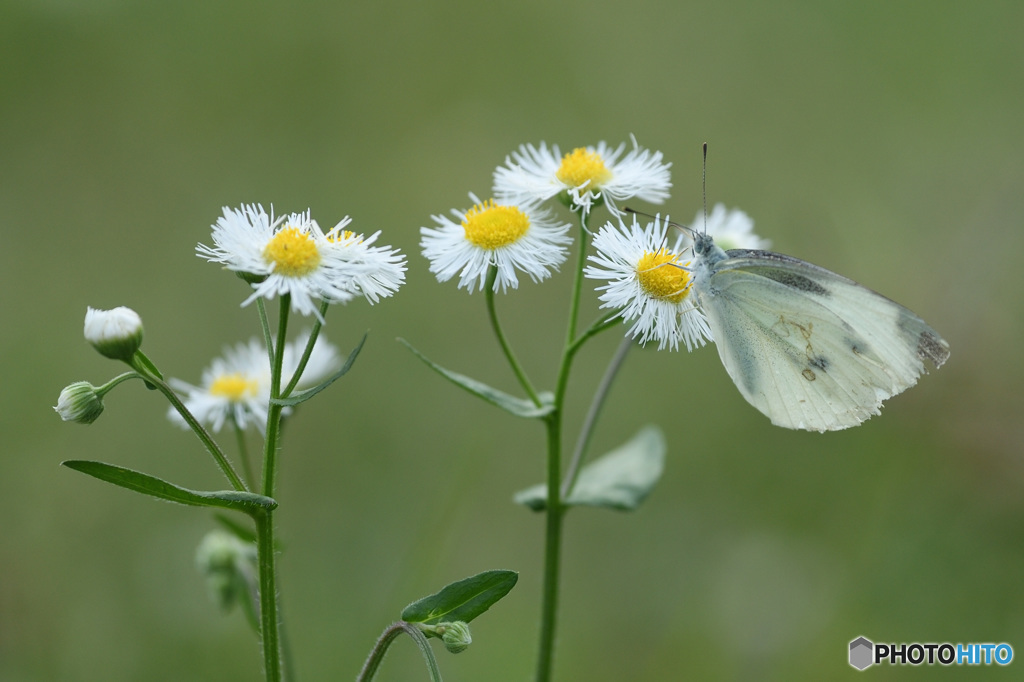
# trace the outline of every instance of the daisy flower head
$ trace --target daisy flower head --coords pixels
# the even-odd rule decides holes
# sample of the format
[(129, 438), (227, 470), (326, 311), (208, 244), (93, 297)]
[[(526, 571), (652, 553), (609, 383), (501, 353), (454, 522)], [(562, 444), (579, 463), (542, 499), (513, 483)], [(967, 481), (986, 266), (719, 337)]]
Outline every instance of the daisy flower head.
[(634, 323), (627, 333), (644, 344), (653, 339), (657, 339), (659, 350), (667, 347), (676, 351), (681, 343), (689, 350), (703, 345), (711, 339), (710, 329), (704, 316), (696, 307), (692, 296), (690, 258), (684, 256), (684, 238), (678, 235), (671, 244), (667, 239), (668, 220), (657, 218), (642, 227), (634, 214), (632, 223), (627, 225), (620, 218), (617, 226), (610, 222), (601, 228), (594, 239), (595, 254), (587, 257), (594, 264), (586, 266), (584, 273), (587, 277), (607, 282), (597, 288), (603, 308), (616, 308), (623, 319)]
[[(264, 431), (270, 399), (271, 370), (269, 357), (263, 342), (255, 337), (248, 342), (225, 348), (222, 356), (215, 358), (202, 374), (201, 384), (197, 387), (172, 377), (169, 383), (184, 399), (185, 406), (199, 421), (217, 432), (230, 420), (243, 430), (251, 424)], [(301, 378), (296, 387), (299, 390), (317, 385), (341, 366), (339, 350), (321, 334), (315, 343)], [(311, 333), (307, 330), (285, 345), (282, 364), (282, 384), (287, 383), (296, 370)], [(183, 427), (188, 426), (173, 406), (167, 413), (171, 421)], [(292, 408), (284, 408), (283, 414), (289, 414)]]
[(770, 240), (762, 239), (753, 232), (754, 222), (746, 213), (739, 209), (727, 209), (724, 204), (719, 203), (715, 205), (705, 222), (704, 212), (698, 212), (692, 224), (692, 228), (702, 230), (712, 237), (717, 245), (725, 251), (736, 249), (768, 249), (771, 244)]
[(594, 206), (603, 202), (614, 216), (620, 214), (618, 203), (635, 197), (653, 203), (662, 203), (669, 195), (670, 182), (669, 163), (663, 163), (661, 153), (642, 149), (632, 137), (633, 148), (623, 156), (625, 142), (614, 149), (602, 141), (596, 146), (580, 147), (562, 155), (557, 145), (549, 147), (543, 141), (539, 147), (523, 144), (506, 159), (505, 166), (499, 166), (494, 172), (494, 193), (498, 200), (524, 205), (536, 205), (558, 195), (574, 210), (580, 209), (586, 216)]
[(236, 209), (224, 208), (224, 214), (213, 227), (213, 246), (199, 245), (196, 250), (200, 256), (241, 274), (252, 286), (254, 291), (241, 305), (247, 305), (257, 298), (271, 299), (279, 295), (290, 294), (292, 310), (304, 315), (314, 314), (322, 321), (318, 308), (321, 299), (331, 303), (344, 303), (361, 293), (372, 302), (393, 292), (404, 278), (404, 260), (394, 251), (380, 247), (370, 248), (366, 239), (362, 247), (350, 248), (359, 238), (341, 239), (348, 218), (331, 231), (332, 239), (327, 237), (308, 211), (275, 219), (260, 207), (251, 205)]
[(518, 287), (517, 270), (524, 272), (535, 282), (547, 278), (567, 257), (567, 245), (572, 242), (567, 233), (571, 225), (554, 220), (549, 212), (511, 202), (482, 201), (470, 192), (470, 198), (474, 205), (468, 211), (452, 210), (455, 221), (443, 215), (432, 216), (437, 228), (422, 227), (420, 245), (424, 255), (430, 262), (430, 270), (441, 283), (459, 274), (459, 288), (465, 286), (471, 294), (478, 286), (483, 291), (491, 265), (497, 268), (497, 274), (493, 287), (495, 292)]
[[(201, 385), (195, 386), (173, 378), (169, 380), (171, 387), (184, 398), (185, 406), (199, 422), (218, 432), (229, 419), (242, 430), (254, 423), (261, 431), (265, 428), (270, 396), (270, 366), (267, 352), (261, 341), (253, 337), (248, 343), (240, 343), (225, 349), (223, 355), (214, 359), (202, 374)], [(187, 424), (173, 407), (168, 410), (168, 417), (173, 422), (187, 428)]]

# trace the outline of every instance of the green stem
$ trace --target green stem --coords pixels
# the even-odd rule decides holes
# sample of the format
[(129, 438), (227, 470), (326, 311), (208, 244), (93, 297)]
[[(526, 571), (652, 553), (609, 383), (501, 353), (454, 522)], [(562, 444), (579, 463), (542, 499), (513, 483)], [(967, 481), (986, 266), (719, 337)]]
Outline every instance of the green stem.
[[(300, 380), (305, 369), (322, 327), (322, 322), (318, 318), (314, 323), (302, 355), (298, 364), (287, 386), (281, 393), (281, 397), (288, 397), (292, 392)], [(328, 302), (325, 300), (321, 302), (320, 313), (321, 319), (325, 316), (329, 306)]]
[(563, 406), (573, 359), (584, 341), (595, 333), (596, 324), (580, 338), (576, 340), (576, 331), (589, 232), (586, 226), (586, 216), (580, 213), (579, 250), (570, 302), (570, 311), (565, 343), (553, 402), (554, 408), (545, 420), (547, 431), (547, 492), (544, 571), (543, 578), (540, 641), (535, 679), (539, 682), (548, 682), (552, 675), (558, 604), (562, 531), (565, 508), (560, 490), (561, 478), (561, 439)]
[(277, 608), (273, 514), (270, 509), (253, 515), (256, 524), (259, 579), (260, 613), (260, 630), (264, 661), (265, 679), (269, 682), (281, 682), (281, 663)]
[(611, 387), (628, 354), (634, 343), (631, 337), (625, 336), (608, 367), (595, 394), (581, 430), (561, 488), (562, 499), (568, 499), (574, 485), (596, 423)]
[(410, 635), (419, 648), (426, 662), (432, 682), (442, 682), (438, 666), (427, 638), (417, 627), (404, 621), (398, 621), (388, 626), (375, 644), (357, 678), (357, 682), (370, 682), (378, 670), (384, 659), (385, 653), (394, 640), (403, 633)]
[(238, 452), (238, 459), (241, 461), (242, 471), (247, 487), (253, 486), (255, 480), (253, 474), (246, 441), (244, 429), (240, 427), (236, 420), (232, 417), (231, 422), (236, 438), (236, 445)]
[(161, 392), (198, 437), (235, 490), (240, 491), (249, 491), (249, 489), (235, 471), (219, 446), (208, 432), (191, 413), (170, 386), (161, 378), (149, 369), (156, 366), (140, 351), (136, 351), (136, 356), (142, 356), (133, 359), (130, 364), (144, 379), (147, 383)]
[(559, 591), (559, 583), (562, 525), (564, 507), (559, 494), (561, 417), (560, 412), (557, 408), (546, 421), (548, 444), (547, 498), (546, 513), (545, 544), (540, 642), (535, 679), (539, 682), (547, 682), (551, 677), (553, 661)]
[(101, 386), (96, 387), (96, 393), (102, 399), (108, 392), (121, 383), (130, 379), (139, 378), (145, 381), (148, 380), (136, 371), (130, 371), (117, 376)]
[(271, 384), (270, 388), (271, 400), (268, 411), (263, 465), (262, 494), (273, 498), (276, 480), (277, 456), (282, 407), (273, 401), (281, 395), (281, 377), (284, 351), (290, 305), (290, 295), (285, 294), (280, 297), (280, 308), (277, 333), (271, 367)]
[(567, 331), (567, 346), (572, 343), (575, 337), (578, 318), (580, 295), (582, 289), (583, 271), (586, 260), (589, 232), (586, 225), (586, 215), (581, 212), (580, 216), (579, 249), (571, 297), (569, 325)]
[[(274, 542), (273, 511), (266, 511), (255, 516), (257, 527), (257, 546), (259, 565), (261, 634), (266, 682), (281, 682), (281, 656), (276, 581), (276, 558)], [(273, 498), (275, 489), (282, 406), (271, 400), (268, 411), (263, 462), (262, 494)], [(290, 295), (285, 294), (280, 297), (278, 329), (272, 355), (270, 393), (272, 399), (280, 397), (282, 365), (290, 306)]]
[(488, 313), (491, 324), (503, 351), (509, 363), (519, 382), (530, 399), (538, 408), (541, 404), (540, 399), (532, 384), (516, 358), (504, 334), (496, 313), (494, 285), (497, 274), (497, 266), (491, 265), (489, 269), (486, 283), (484, 289)]
[(256, 302), (261, 326), (263, 333), (265, 346), (268, 354), (268, 361), (272, 366), (274, 359), (275, 352), (274, 349), (274, 341), (270, 330), (270, 326), (265, 304), (264, 300), (261, 296)]

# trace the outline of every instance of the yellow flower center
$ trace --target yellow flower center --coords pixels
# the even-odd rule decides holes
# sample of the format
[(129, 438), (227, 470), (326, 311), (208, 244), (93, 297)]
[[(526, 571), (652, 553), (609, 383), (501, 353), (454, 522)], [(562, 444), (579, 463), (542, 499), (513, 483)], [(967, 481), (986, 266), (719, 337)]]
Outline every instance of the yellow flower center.
[(645, 252), (639, 261), (636, 268), (638, 281), (645, 292), (652, 298), (675, 303), (681, 302), (688, 293), (690, 285), (690, 273), (678, 266), (683, 265), (679, 261), (676, 254), (669, 252), (664, 248), (655, 253)]
[(212, 383), (209, 389), (210, 394), (215, 396), (227, 398), (230, 402), (240, 402), (246, 398), (256, 395), (258, 388), (258, 384), (256, 380), (247, 379), (239, 373), (235, 373), (228, 375), (223, 375), (216, 378)]
[(338, 232), (330, 234), (327, 237), (328, 241), (335, 243), (342, 243), (342, 244), (353, 241), (356, 243), (362, 243), (363, 239), (363, 236), (348, 230), (339, 230)]
[(315, 271), (321, 262), (321, 254), (312, 236), (293, 226), (281, 228), (264, 249), (263, 256), (266, 261), (275, 265), (275, 272), (289, 277), (299, 277), (307, 275)]
[(515, 243), (529, 231), (530, 223), (528, 216), (517, 207), (497, 205), (492, 198), (480, 204), (474, 205), (466, 214), (462, 223), (467, 241), (483, 249), (492, 250)]
[(566, 184), (573, 187), (580, 187), (585, 185), (588, 191), (595, 190), (611, 179), (612, 173), (606, 166), (602, 158), (595, 152), (582, 148), (577, 148), (563, 157), (561, 164), (556, 174), (557, 179)]

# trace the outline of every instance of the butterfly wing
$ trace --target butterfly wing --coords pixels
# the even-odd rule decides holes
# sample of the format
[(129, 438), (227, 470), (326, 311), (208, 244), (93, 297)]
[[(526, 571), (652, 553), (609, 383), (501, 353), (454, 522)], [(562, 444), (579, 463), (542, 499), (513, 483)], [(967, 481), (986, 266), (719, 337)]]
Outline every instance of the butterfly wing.
[(835, 273), (794, 258), (770, 252), (736, 250), (712, 265), (709, 275), (697, 290), (725, 368), (747, 401), (781, 427), (819, 431), (836, 430), (852, 427), (878, 413), (883, 401), (913, 385), (925, 370), (924, 359), (939, 367), (949, 356), (948, 344), (916, 314), (893, 301)]

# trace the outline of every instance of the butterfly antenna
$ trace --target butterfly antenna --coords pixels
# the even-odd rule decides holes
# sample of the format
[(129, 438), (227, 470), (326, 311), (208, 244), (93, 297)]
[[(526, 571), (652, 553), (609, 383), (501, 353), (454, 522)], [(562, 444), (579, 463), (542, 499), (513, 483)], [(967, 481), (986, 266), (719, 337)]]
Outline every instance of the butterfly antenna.
[(706, 140), (703, 144), (702, 184), (703, 217), (703, 230), (706, 235), (707, 211), (706, 175), (707, 150), (708, 146)]
[[(689, 226), (669, 220), (666, 217), (665, 224), (691, 234), (693, 233), (693, 228)], [(660, 217), (652, 214), (636, 210), (629, 207), (624, 207), (623, 212), (641, 216), (656, 220)]]

